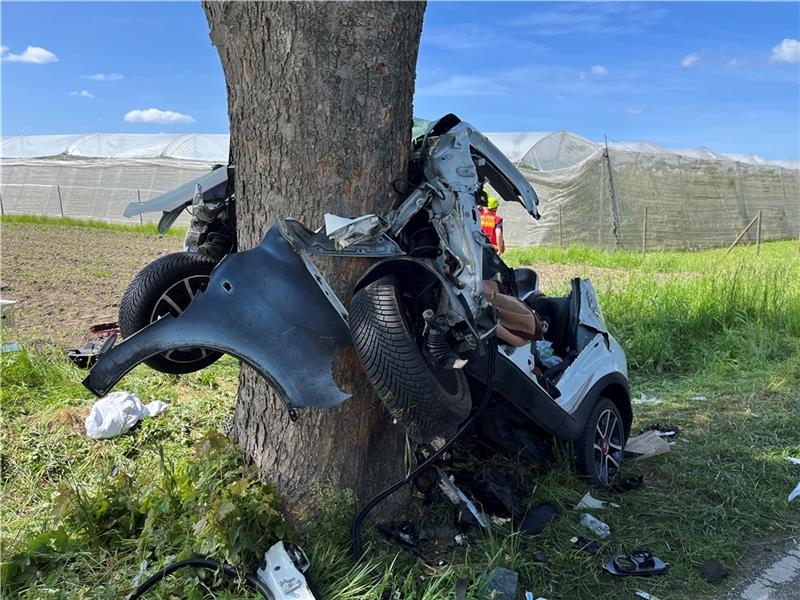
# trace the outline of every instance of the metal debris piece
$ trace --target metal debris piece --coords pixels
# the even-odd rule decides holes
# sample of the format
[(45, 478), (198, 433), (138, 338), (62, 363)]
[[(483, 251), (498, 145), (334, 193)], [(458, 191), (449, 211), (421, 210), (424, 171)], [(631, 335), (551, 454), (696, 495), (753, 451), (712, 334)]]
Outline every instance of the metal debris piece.
[(604, 509), (610, 506), (615, 508), (619, 508), (618, 504), (611, 502), (603, 501), (593, 497), (590, 492), (587, 492), (575, 507), (576, 510), (581, 510)]
[(634, 457), (640, 459), (654, 456), (665, 453), (670, 451), (670, 446), (668, 442), (660, 436), (658, 431), (654, 430), (650, 430), (638, 436), (629, 439), (625, 447), (626, 453), (639, 455)]
[(443, 471), (437, 465), (436, 469), (440, 477), (440, 481), (439, 485), (445, 495), (453, 502), (454, 498), (458, 501), (453, 504), (463, 503), (467, 507), (469, 511), (475, 518), (482, 528), (488, 528), (489, 524), (486, 518), (470, 499), (453, 483), (444, 471)]

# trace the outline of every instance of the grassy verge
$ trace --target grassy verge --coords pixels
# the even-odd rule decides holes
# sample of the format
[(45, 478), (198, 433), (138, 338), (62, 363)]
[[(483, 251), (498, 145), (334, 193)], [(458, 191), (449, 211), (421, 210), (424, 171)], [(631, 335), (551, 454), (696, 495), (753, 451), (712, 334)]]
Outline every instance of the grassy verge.
[[(152, 235), (159, 235), (156, 223), (139, 224), (135, 223), (128, 224), (118, 223), (113, 223), (97, 220), (87, 220), (68, 217), (54, 217), (39, 215), (3, 215), (0, 219), (0, 224), (5, 223), (27, 225), (65, 227), (76, 227)], [(174, 226), (166, 232), (167, 236), (183, 238), (186, 233), (186, 226)]]
[[(752, 248), (740, 248), (722, 261), (720, 252), (634, 254), (574, 248), (515, 251), (510, 256), (519, 264), (587, 264), (625, 271), (621, 285), (599, 291), (607, 322), (628, 353), (633, 395), (656, 396), (662, 403), (635, 407), (635, 430), (656, 422), (680, 427), (682, 432), (670, 454), (626, 465), (627, 473), (644, 475), (644, 488), (616, 496), (597, 491), (593, 494), (622, 506), (595, 514), (612, 527), (605, 553), (648, 547), (671, 564), (669, 576), (655, 579), (615, 579), (601, 573), (602, 560), (570, 549), (572, 535), (587, 535), (573, 506), (588, 489), (573, 476), (564, 455), (546, 472), (533, 472), (505, 456), (491, 459), (519, 472), (531, 494), (530, 505), (553, 501), (563, 518), (538, 537), (521, 536), (509, 523), (482, 534), (471, 532), (472, 545), (434, 557), (416, 558), (373, 535), (369, 564), (355, 567), (348, 555), (348, 529), (355, 507), (349, 496), (328, 489), (316, 490), (325, 501), (309, 538), (301, 540), (311, 557), (325, 599), (427, 598), (452, 598), (455, 582), (462, 577), (477, 582), (480, 574), (498, 565), (519, 571), (521, 588), (551, 599), (632, 598), (633, 589), (645, 589), (663, 600), (713, 597), (721, 591), (700, 579), (697, 567), (708, 558), (717, 557), (736, 574), (748, 541), (768, 535), (780, 536), (797, 531), (798, 509), (785, 501), (800, 474), (785, 456), (800, 456), (800, 268), (794, 243), (765, 244), (757, 259)], [(3, 355), (2, 419), (3, 580), (7, 590), (27, 598), (112, 598), (130, 592), (130, 582), (166, 562), (196, 551), (251, 565), (273, 536), (290, 534), (274, 513), (281, 507), (269, 485), (252, 482), (235, 449), (207, 430), (220, 430), (232, 408), (237, 383), (235, 362), (228, 358), (204, 371), (177, 379), (139, 367), (122, 382), (145, 402), (156, 397), (172, 404), (164, 415), (144, 422), (129, 434), (113, 441), (95, 442), (84, 438), (82, 419), (93, 401), (78, 383), (83, 374), (56, 356)], [(185, 573), (149, 594), (149, 598), (209, 596), (210, 581)], [(429, 513), (445, 521), (452, 517), (450, 506), (436, 503)], [(468, 598), (485, 598), (478, 583), (472, 584)], [(234, 586), (226, 597), (245, 597)], [(533, 559), (539, 552), (548, 557), (545, 563)]]

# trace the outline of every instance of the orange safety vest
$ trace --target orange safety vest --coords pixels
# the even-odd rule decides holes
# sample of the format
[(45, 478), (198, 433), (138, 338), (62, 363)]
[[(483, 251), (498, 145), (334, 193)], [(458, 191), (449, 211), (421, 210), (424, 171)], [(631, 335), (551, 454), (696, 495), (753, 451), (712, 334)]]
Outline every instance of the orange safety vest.
[(479, 207), (481, 220), (481, 227), (482, 231), (488, 238), (492, 245), (497, 246), (497, 236), (496, 231), (497, 227), (501, 227), (503, 219), (494, 212), (489, 210), (484, 207)]

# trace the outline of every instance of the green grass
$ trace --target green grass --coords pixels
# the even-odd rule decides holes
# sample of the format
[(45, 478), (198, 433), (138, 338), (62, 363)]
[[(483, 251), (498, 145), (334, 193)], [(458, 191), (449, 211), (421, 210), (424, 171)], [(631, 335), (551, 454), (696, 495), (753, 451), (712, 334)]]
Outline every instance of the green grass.
[[(681, 427), (682, 433), (669, 454), (626, 465), (627, 473), (644, 475), (645, 487), (619, 496), (594, 490), (595, 496), (616, 501), (622, 507), (594, 513), (612, 527), (605, 553), (648, 547), (671, 564), (668, 577), (647, 579), (614, 579), (602, 573), (602, 560), (571, 550), (568, 540), (572, 535), (585, 535), (573, 506), (588, 489), (572, 475), (567, 456), (559, 451), (554, 467), (540, 473), (499, 455), (492, 460), (518, 472), (531, 492), (530, 505), (553, 501), (563, 518), (536, 538), (519, 535), (510, 524), (470, 534), (473, 544), (439, 556), (414, 557), (370, 532), (370, 561), (355, 566), (348, 554), (349, 526), (356, 509), (352, 497), (325, 485), (316, 491), (323, 505), (307, 536), (297, 538), (308, 552), (325, 600), (400, 598), (452, 599), (456, 580), (466, 578), (473, 582), (468, 598), (485, 598), (478, 576), (498, 565), (518, 570), (521, 588), (551, 599), (632, 598), (632, 589), (644, 589), (663, 599), (716, 598), (727, 588), (703, 582), (697, 569), (709, 557), (718, 557), (736, 576), (749, 573), (743, 554), (750, 540), (797, 535), (800, 504), (788, 505), (786, 496), (800, 478), (800, 469), (784, 458), (800, 455), (800, 264), (794, 243), (765, 243), (758, 258), (753, 247), (743, 247), (722, 260), (722, 251), (638, 254), (573, 247), (566, 251), (544, 247), (510, 253), (516, 264), (585, 264), (617, 270), (618, 280), (598, 290), (606, 320), (628, 354), (632, 393), (662, 399), (662, 404), (635, 407), (634, 431), (655, 422)], [(84, 374), (57, 356), (19, 354), (2, 356), (2, 533), (5, 589), (23, 598), (113, 598), (127, 593), (144, 560), (148, 574), (159, 565), (194, 551), (235, 559), (241, 564), (252, 564), (269, 536), (281, 533), (278, 519), (259, 529), (256, 514), (280, 507), (268, 484), (240, 483), (247, 476), (236, 451), (205, 431), (222, 429), (233, 407), (237, 383), (235, 361), (226, 359), (202, 372), (174, 379), (139, 367), (124, 380), (124, 388), (137, 393), (144, 402), (156, 397), (171, 403), (165, 414), (112, 441), (94, 442), (84, 437), (82, 416), (93, 400), (78, 383)], [(150, 593), (147, 598), (184, 597), (186, 588), (197, 598), (210, 597), (197, 575), (183, 574)], [(428, 507), (426, 518), (448, 522), (453, 510), (445, 502)], [(196, 452), (212, 441), (220, 448), (205, 458)], [(220, 520), (194, 529), (210, 513)], [(548, 562), (533, 562), (533, 552), (544, 552)], [(233, 586), (224, 597), (247, 597)], [(472, 460), (457, 448), (456, 461)]]
[(701, 272), (709, 268), (739, 263), (774, 265), (778, 262), (789, 261), (800, 256), (797, 240), (763, 243), (758, 256), (754, 246), (744, 244), (736, 246), (726, 258), (726, 248), (693, 252), (671, 251), (662, 251), (643, 253), (626, 250), (615, 250), (611, 251), (583, 245), (572, 245), (564, 249), (552, 246), (510, 249), (504, 256), (505, 261), (515, 265), (535, 265), (544, 263), (570, 265), (586, 265), (617, 269), (633, 269), (649, 273)]
[[(159, 235), (156, 223), (139, 224), (135, 223), (128, 224), (114, 223), (97, 220), (87, 220), (68, 217), (54, 217), (39, 215), (3, 215), (0, 219), (0, 223), (42, 226), (41, 225), (60, 227), (76, 227), (151, 235)], [(166, 232), (166, 236), (183, 238), (186, 233), (186, 227), (175, 225)]]

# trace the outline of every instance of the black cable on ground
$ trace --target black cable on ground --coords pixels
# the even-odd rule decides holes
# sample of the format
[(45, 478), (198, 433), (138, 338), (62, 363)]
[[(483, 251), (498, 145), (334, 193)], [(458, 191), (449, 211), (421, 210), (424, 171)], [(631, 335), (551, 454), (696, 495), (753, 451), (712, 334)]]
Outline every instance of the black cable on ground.
[(485, 392), (479, 405), (463, 423), (452, 438), (410, 472), (407, 476), (391, 485), (372, 498), (359, 512), (353, 522), (351, 533), (351, 549), (356, 561), (360, 562), (364, 555), (364, 551), (361, 541), (361, 531), (364, 519), (374, 508), (378, 504), (390, 495), (414, 479), (417, 475), (437, 461), (460, 437), (472, 424), (482, 412), (487, 405), (493, 390), (493, 383), (497, 351), (497, 340), (492, 336), (487, 342), (487, 376)]
[(137, 600), (147, 591), (169, 575), (185, 567), (195, 567), (202, 568), (213, 571), (219, 571), (230, 578), (237, 579), (243, 579), (251, 589), (253, 589), (260, 593), (265, 599), (272, 600), (271, 594), (268, 588), (259, 579), (254, 576), (249, 574), (242, 576), (240, 572), (233, 566), (213, 559), (192, 558), (173, 563), (165, 567), (150, 577), (137, 587), (133, 594), (127, 600)]

